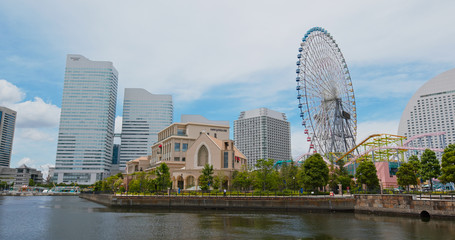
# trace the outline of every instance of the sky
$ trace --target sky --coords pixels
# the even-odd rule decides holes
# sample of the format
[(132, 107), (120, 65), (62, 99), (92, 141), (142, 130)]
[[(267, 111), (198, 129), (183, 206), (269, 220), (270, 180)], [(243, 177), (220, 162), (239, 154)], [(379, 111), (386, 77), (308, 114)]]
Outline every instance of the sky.
[(304, 130), (300, 124), (295, 78), (296, 57), (301, 39), (308, 29), (317, 26), (327, 29), (337, 42), (349, 68), (356, 98), (358, 123), (357, 139), (361, 140), (373, 133), (396, 133), (402, 112), (414, 92), (428, 80), (443, 72), (455, 67), (455, 29), (452, 25), (455, 21), (455, 1), (430, 2), (417, 0), (401, 1), (254, 1), (202, 1), (194, 0), (156, 1), (120, 1), (110, 0), (52, 1), (46, 0), (36, 1), (6, 0), (0, 2), (0, 104), (18, 111), (11, 167), (25, 164), (45, 171), (55, 164), (56, 149), (66, 54), (81, 54), (94, 61), (112, 61), (119, 73), (119, 89), (117, 103), (116, 132), (120, 131), (124, 88), (143, 88), (154, 94), (172, 94), (174, 101), (174, 121), (179, 122), (181, 114), (200, 114), (212, 120), (228, 120), (232, 125), (242, 111), (265, 107), (286, 113), (291, 126), (292, 155), (295, 157), (309, 149)]

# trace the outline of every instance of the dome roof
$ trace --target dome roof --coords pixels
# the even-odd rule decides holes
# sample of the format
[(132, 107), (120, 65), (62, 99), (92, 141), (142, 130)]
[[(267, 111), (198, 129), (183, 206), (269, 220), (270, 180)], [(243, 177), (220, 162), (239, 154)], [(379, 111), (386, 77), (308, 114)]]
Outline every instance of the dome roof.
[(400, 120), (398, 131), (398, 135), (404, 136), (404, 133), (407, 133), (407, 122), (410, 118), (410, 114), (413, 109), (417, 106), (417, 100), (428, 97), (436, 95), (454, 93), (455, 91), (455, 68), (442, 73), (431, 79), (418, 89), (408, 102)]

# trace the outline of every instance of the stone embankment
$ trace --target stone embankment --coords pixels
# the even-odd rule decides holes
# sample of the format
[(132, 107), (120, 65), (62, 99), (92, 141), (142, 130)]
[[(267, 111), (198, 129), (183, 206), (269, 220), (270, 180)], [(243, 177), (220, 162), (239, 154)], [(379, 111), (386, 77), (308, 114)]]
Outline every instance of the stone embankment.
[(355, 195), (355, 212), (381, 214), (404, 215), (411, 215), (425, 217), (433, 216), (455, 218), (455, 202), (453, 198), (433, 198), (421, 198), (417, 195)]
[(452, 198), (444, 199), (418, 199), (418, 197), (413, 195), (365, 195), (343, 196), (316, 196), (294, 197), (233, 197), (183, 196), (123, 196), (104, 194), (80, 194), (80, 197), (86, 199), (111, 207), (138, 207), (168, 209), (192, 209), (249, 210), (264, 210), (326, 212), (346, 212), (365, 213), (430, 217), (455, 218), (455, 202)]
[(138, 207), (180, 209), (212, 209), (235, 210), (281, 210), (292, 211), (296, 210), (311, 211), (353, 211), (355, 201), (353, 197), (347, 198), (323, 196), (307, 197), (243, 197), (227, 196), (229, 197), (201, 196), (124, 196), (101, 194), (81, 194), (80, 197), (112, 207)]

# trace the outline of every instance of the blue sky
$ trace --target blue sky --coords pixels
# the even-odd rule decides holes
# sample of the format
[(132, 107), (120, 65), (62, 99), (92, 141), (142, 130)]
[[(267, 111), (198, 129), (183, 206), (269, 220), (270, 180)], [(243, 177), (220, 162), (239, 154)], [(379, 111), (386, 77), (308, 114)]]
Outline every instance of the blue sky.
[(229, 120), (232, 124), (241, 111), (265, 107), (286, 113), (291, 124), (293, 157), (305, 152), (307, 147), (303, 130), (299, 123), (295, 86), (295, 65), (297, 51), (301, 38), (310, 27), (322, 26), (334, 36), (348, 64), (355, 91), (358, 115), (358, 140), (376, 132), (396, 133), (401, 114), (412, 94), (426, 81), (440, 73), (455, 67), (455, 29), (451, 24), (455, 22), (455, 2), (442, 0), (433, 5), (426, 1), (380, 1), (372, 3), (353, 1), (340, 2), (326, 1), (131, 1), (16, 1), (0, 1), (0, 105), (18, 110), (18, 117), (11, 166), (15, 167), (22, 163), (43, 169), (55, 163), (56, 144), (66, 53), (81, 54), (92, 60), (112, 61), (119, 72), (119, 89), (117, 107), (118, 123), (122, 114), (123, 89), (127, 87), (140, 87), (157, 94), (172, 94), (174, 98), (174, 120), (179, 122), (181, 114), (200, 114), (212, 120)]

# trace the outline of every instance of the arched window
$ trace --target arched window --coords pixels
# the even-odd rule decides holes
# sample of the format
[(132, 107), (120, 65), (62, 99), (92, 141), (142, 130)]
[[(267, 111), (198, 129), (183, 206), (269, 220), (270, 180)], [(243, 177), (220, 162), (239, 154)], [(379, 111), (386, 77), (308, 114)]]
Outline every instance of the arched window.
[(203, 166), (208, 163), (208, 150), (205, 145), (202, 145), (199, 150), (198, 154), (197, 165), (199, 166)]

